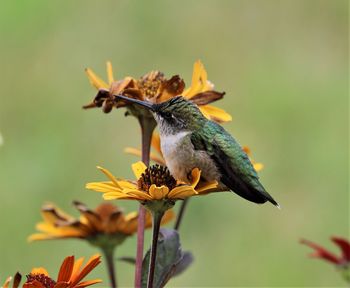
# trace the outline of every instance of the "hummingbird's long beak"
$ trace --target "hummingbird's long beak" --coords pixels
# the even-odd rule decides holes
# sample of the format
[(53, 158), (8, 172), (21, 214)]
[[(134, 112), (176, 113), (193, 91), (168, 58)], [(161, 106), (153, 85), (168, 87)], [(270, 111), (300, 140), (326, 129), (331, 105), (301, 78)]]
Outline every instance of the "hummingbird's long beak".
[(146, 108), (154, 112), (155, 111), (154, 106), (155, 105), (149, 102), (143, 101), (136, 99), (132, 98), (122, 95), (113, 95), (118, 99), (120, 99), (125, 101), (128, 102), (132, 103), (137, 104)]

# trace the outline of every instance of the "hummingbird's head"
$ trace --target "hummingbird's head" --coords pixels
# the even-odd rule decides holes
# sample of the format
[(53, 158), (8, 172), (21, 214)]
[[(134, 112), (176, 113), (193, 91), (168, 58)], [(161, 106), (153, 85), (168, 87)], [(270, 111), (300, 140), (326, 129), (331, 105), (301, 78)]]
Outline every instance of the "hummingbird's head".
[(161, 103), (153, 103), (145, 101), (142, 101), (124, 96), (119, 95), (115, 97), (128, 101), (127, 102), (138, 104), (150, 110), (153, 114), (159, 126), (160, 132), (167, 135), (170, 134), (175, 134), (182, 131), (193, 131), (197, 129), (207, 121), (203, 114), (199, 109), (197, 105), (181, 96), (178, 96)]

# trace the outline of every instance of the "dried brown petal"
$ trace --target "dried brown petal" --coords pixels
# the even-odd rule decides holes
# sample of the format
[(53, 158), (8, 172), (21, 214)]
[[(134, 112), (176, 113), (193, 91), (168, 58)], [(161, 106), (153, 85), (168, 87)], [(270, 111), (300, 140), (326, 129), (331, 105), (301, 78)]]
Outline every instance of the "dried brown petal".
[(210, 91), (206, 91), (197, 94), (190, 98), (191, 101), (198, 105), (206, 105), (223, 98), (225, 94), (225, 92)]

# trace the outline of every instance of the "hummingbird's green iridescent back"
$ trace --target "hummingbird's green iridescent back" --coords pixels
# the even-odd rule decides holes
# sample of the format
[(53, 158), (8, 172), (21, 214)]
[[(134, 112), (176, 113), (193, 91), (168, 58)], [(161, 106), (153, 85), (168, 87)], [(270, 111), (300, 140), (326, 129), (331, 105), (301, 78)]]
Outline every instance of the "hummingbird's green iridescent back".
[(268, 194), (260, 182), (257, 174), (247, 155), (233, 137), (221, 126), (213, 121), (207, 120), (204, 126), (200, 129), (192, 133), (191, 140), (196, 150), (203, 150), (207, 152), (213, 160), (220, 172), (221, 176), (220, 181), (231, 190), (247, 200), (257, 203), (264, 203), (268, 200), (275, 205), (278, 206), (277, 202)]

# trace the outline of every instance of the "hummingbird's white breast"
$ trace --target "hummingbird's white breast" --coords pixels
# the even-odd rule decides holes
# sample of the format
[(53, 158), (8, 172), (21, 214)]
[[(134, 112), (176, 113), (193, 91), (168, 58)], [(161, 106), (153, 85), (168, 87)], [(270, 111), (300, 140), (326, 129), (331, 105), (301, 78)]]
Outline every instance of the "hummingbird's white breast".
[(188, 177), (193, 169), (197, 167), (201, 170), (201, 175), (206, 181), (219, 180), (219, 175), (218, 170), (214, 162), (206, 152), (204, 151), (195, 150), (191, 141), (191, 132), (187, 131), (182, 131), (175, 134), (160, 135), (161, 141), (161, 149), (167, 166), (172, 175), (177, 179), (185, 182), (189, 181)]

